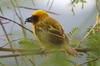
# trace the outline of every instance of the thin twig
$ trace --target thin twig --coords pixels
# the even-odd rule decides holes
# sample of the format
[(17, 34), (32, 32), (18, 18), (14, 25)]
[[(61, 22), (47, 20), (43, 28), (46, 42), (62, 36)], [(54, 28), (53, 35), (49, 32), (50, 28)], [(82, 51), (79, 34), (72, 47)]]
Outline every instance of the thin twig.
[[(11, 22), (4, 22), (4, 23), (2, 23), (2, 24), (7, 24)], [(0, 24), (1, 24), (1, 23)]]
[(52, 2), (49, 8), (49, 10), (50, 10), (54, 2), (54, 0), (52, 0)]
[(6, 42), (7, 42), (7, 40), (0, 37), (0, 40), (2, 40)]
[(36, 65), (32, 59), (31, 61), (31, 58), (26, 57), (32, 64), (33, 66), (37, 66)]
[(73, 61), (69, 60), (66, 60), (69, 62), (75, 64), (73, 65), (77, 65), (77, 63)]
[[(39, 50), (30, 49), (26, 49), (16, 48), (17, 51), (22, 52), (28, 52), (37, 51)], [(12, 52), (16, 52), (14, 49), (10, 48), (4, 48), (0, 47), (0, 51)]]
[(18, 54), (12, 54), (4, 55), (0, 55), (0, 58), (4, 58), (11, 57), (16, 57), (18, 56), (22, 55), (21, 56), (32, 55), (34, 53), (20, 53), (21, 54), (20, 55), (19, 54), (18, 52)]
[(18, 8), (22, 8), (32, 10), (38, 10), (40, 9), (32, 8), (21, 6), (15, 6)]
[[(18, 8), (22, 8), (32, 10), (39, 10), (39, 9), (26, 7), (22, 6), (15, 6)], [(52, 12), (44, 10), (47, 12), (55, 15), (59, 15), (59, 14)]]
[(84, 62), (78, 65), (79, 66), (81, 66), (88, 63), (95, 61), (99, 59), (100, 59), (100, 55), (99, 57), (97, 57), (91, 60), (87, 61)]
[[(39, 52), (25, 52), (27, 53), (22, 53), (12, 54), (4, 55), (0, 55), (0, 58), (4, 58), (11, 57), (23, 56), (32, 55), (42, 55), (44, 54), (43, 53)], [(47, 52), (44, 53), (45, 54), (48, 54), (48, 52)]]
[[(4, 24), (1, 24), (2, 28), (7, 39), (10, 47), (17, 51), (12, 45), (8, 36), (5, 28), (3, 25)], [(17, 58), (15, 57), (16, 62), (17, 62)], [(16, 54), (14, 52), (11, 53)], [(2, 23), (1, 20), (0, 22)]]
[(5, 17), (1, 16), (0, 17), (1, 18), (7, 20), (14, 23), (27, 30), (32, 33), (34, 33), (32, 31), (25, 27), (15, 21)]
[(34, 7), (35, 5), (35, 4), (33, 0), (31, 0), (33, 4)]
[(0, 19), (0, 21), (1, 25), (5, 35), (8, 41), (11, 48), (13, 48), (11, 42), (10, 44), (10, 40), (4, 27), (1, 21)]
[(99, 20), (98, 22), (95, 23), (93, 26), (86, 35), (85, 35), (77, 46), (78, 48), (81, 44), (90, 34), (98, 24), (98, 23), (99, 22), (100, 22)]
[(29, 61), (33, 64), (31, 65), (36, 66), (34, 62), (29, 58)]
[[(6, 34), (8, 35), (12, 35), (12, 33), (8, 33), (10, 34)], [(6, 36), (4, 35), (0, 35), (1, 36)]]
[[(24, 38), (21, 38), (13, 40), (12, 39), (11, 43), (15, 41), (17, 41), (21, 39), (25, 39)], [(9, 44), (7, 43), (2, 46), (3, 47), (4, 47)]]
[(50, 1), (51, 0), (48, 0), (47, 5), (48, 6)]
[[(24, 22), (23, 24), (24, 21), (23, 21), (21, 13), (19, 9), (18, 9), (16, 10), (15, 6), (15, 2), (14, 4), (13, 0), (11, 0), (12, 5), (15, 13), (18, 18), (19, 19), (22, 26), (24, 26)], [(26, 38), (26, 32), (23, 27), (22, 30), (24, 38)], [(17, 12), (17, 10), (18, 10), (19, 14)], [(17, 4), (18, 6), (18, 3)], [(20, 17), (19, 15), (20, 14)]]

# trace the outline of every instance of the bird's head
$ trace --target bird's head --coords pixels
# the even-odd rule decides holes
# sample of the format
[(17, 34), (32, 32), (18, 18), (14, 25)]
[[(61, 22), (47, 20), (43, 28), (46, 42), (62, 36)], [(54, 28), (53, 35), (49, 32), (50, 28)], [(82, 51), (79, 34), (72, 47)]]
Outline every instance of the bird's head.
[(25, 22), (33, 23), (34, 24), (38, 22), (44, 20), (42, 19), (46, 19), (44, 18), (49, 16), (48, 15), (46, 11), (42, 10), (35, 10), (37, 11), (33, 12), (31, 17), (27, 18)]

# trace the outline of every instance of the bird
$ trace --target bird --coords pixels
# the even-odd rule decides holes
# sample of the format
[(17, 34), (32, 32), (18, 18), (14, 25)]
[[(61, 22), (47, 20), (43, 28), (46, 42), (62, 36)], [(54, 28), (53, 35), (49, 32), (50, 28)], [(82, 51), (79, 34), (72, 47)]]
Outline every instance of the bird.
[(47, 50), (52, 51), (64, 50), (66, 53), (72, 56), (78, 56), (79, 55), (77, 51), (72, 48), (69, 43), (69, 40), (64, 30), (59, 22), (54, 18), (53, 18), (50, 16), (49, 15), (46, 11), (42, 10), (38, 10), (34, 11), (30, 17), (26, 18), (25, 22), (32, 23), (33, 29), (32, 30), (35, 36), (37, 41), (38, 41), (40, 45), (46, 48)]

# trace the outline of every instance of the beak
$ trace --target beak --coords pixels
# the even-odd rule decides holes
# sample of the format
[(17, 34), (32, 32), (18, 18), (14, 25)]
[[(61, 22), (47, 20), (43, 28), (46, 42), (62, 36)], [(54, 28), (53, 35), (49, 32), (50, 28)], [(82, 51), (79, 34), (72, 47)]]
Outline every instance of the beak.
[(33, 16), (32, 16), (28, 18), (25, 20), (25, 25), (26, 23), (27, 22), (32, 23), (36, 23), (39, 19), (39, 17), (35, 15)]
[(27, 18), (24, 23), (25, 25), (26, 23), (27, 22), (31, 23), (34, 22), (34, 19), (31, 15), (31, 17)]

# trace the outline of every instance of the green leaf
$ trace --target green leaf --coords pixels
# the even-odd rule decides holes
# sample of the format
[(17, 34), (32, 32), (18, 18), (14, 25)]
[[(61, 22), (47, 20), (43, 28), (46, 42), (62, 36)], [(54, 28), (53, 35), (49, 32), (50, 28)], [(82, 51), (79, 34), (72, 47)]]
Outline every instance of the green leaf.
[[(87, 66), (97, 66), (99, 60), (97, 60), (87, 63)], [(92, 59), (96, 58), (96, 57), (92, 55), (88, 55), (86, 61), (92, 60)]]
[[(72, 47), (76, 47), (77, 45), (80, 41), (81, 40), (74, 40), (70, 41), (70, 43)], [(80, 47), (81, 47), (81, 46), (80, 45)]]
[(72, 29), (68, 34), (69, 37), (72, 37), (75, 32), (79, 30), (79, 29), (80, 28), (76, 27)]
[(39, 48), (38, 45), (38, 43), (37, 45), (35, 40), (27, 39), (23, 39), (25, 40), (21, 40), (17, 43), (19, 43), (20, 47), (27, 48), (33, 48), (31, 49), (35, 48), (33, 49)]

